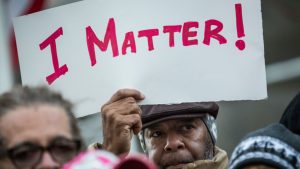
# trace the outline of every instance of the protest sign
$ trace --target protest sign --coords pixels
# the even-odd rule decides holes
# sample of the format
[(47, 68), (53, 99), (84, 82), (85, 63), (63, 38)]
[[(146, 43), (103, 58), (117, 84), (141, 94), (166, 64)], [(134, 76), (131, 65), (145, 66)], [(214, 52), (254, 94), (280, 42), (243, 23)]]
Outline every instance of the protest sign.
[(237, 100), (255, 100), (267, 98), (261, 8), (260, 1), (246, 0), (230, 0), (226, 1), (210, 0), (191, 0), (187, 1), (175, 0), (154, 0), (150, 1), (142, 0), (123, 1), (119, 0), (87, 0), (63, 6), (16, 18), (14, 22), (23, 85), (32, 85), (45, 84), (62, 92), (77, 105), (76, 114), (79, 117), (94, 113), (100, 110), (101, 105), (107, 101), (114, 92), (121, 88), (134, 88), (143, 92), (146, 97), (142, 104), (172, 103), (202, 101)]

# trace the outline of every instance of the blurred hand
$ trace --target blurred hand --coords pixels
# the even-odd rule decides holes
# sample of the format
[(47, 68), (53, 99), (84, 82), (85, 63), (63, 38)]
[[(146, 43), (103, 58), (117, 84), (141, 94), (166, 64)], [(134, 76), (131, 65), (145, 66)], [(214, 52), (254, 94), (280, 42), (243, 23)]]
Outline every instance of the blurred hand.
[(132, 89), (121, 89), (116, 92), (110, 99), (108, 102), (103, 105), (101, 109), (103, 130), (103, 147), (104, 149), (113, 153), (117, 155), (124, 154), (128, 154), (130, 150), (131, 141), (133, 134), (138, 134), (142, 128), (141, 115), (141, 110), (138, 105), (137, 102), (144, 99), (144, 95), (140, 92), (136, 90)]

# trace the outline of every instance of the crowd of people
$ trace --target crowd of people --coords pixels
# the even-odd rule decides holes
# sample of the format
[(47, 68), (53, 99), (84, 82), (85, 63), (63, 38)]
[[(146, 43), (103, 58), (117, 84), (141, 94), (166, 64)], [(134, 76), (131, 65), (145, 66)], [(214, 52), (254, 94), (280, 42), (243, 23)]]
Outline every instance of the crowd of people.
[[(0, 96), (0, 169), (133, 169), (216, 169), (300, 169), (300, 93), (294, 98), (283, 114), (280, 122), (272, 124), (256, 131), (247, 134), (236, 147), (230, 157), (220, 147), (216, 146), (217, 136), (216, 120), (219, 108), (216, 102), (201, 102), (174, 104), (138, 105), (145, 97), (141, 92), (133, 89), (120, 89), (101, 107), (103, 141), (89, 145), (85, 145), (73, 113), (73, 105), (60, 94), (45, 87), (32, 87), (24, 86), (15, 88)], [(132, 135), (137, 135), (144, 151), (144, 155), (130, 155)]]

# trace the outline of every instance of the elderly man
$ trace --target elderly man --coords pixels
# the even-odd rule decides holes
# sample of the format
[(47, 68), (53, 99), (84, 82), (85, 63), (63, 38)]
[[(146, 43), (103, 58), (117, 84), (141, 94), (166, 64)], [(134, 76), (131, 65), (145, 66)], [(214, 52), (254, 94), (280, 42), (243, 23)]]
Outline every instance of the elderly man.
[(43, 87), (29, 88), (31, 87), (20, 87), (14, 89), (11, 91), (0, 96), (0, 169), (15, 169), (19, 168), (26, 169), (58, 169), (62, 167), (62, 165), (77, 155), (84, 146), (76, 122), (76, 120), (72, 113), (72, 105), (59, 94), (51, 91)]
[(216, 136), (215, 119), (218, 112), (218, 105), (212, 102), (202, 103), (188, 103), (168, 105), (151, 105), (138, 107), (137, 102), (144, 99), (144, 95), (138, 91), (133, 89), (123, 89), (116, 92), (106, 104), (102, 106), (103, 133), (104, 139), (102, 144), (94, 144), (94, 147), (105, 149), (118, 155), (130, 152), (130, 144), (133, 134), (138, 134), (143, 148), (150, 159), (152, 159), (160, 168), (169, 169), (179, 169), (183, 168), (188, 169), (208, 168), (225, 169), (228, 161), (226, 152), (215, 146)]

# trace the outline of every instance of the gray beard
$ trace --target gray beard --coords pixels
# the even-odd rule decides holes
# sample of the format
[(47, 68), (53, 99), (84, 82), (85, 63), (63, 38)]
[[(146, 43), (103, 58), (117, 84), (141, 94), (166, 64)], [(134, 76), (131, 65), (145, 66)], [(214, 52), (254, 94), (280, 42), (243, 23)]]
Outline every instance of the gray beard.
[[(213, 158), (214, 154), (214, 146), (211, 141), (207, 140), (205, 145), (206, 145), (204, 154), (202, 158), (200, 159), (197, 160), (211, 160)], [(158, 166), (159, 169), (166, 169), (161, 166)]]
[[(209, 135), (205, 142), (205, 151), (202, 158), (200, 159), (196, 159), (199, 160), (209, 160), (213, 159), (215, 153), (213, 152), (215, 152), (214, 147), (215, 149), (213, 142), (212, 144), (212, 139), (211, 141), (210, 137)], [(158, 166), (158, 165), (156, 166), (160, 169), (166, 169), (161, 166)], [(147, 156), (149, 156), (148, 152), (146, 152)]]

